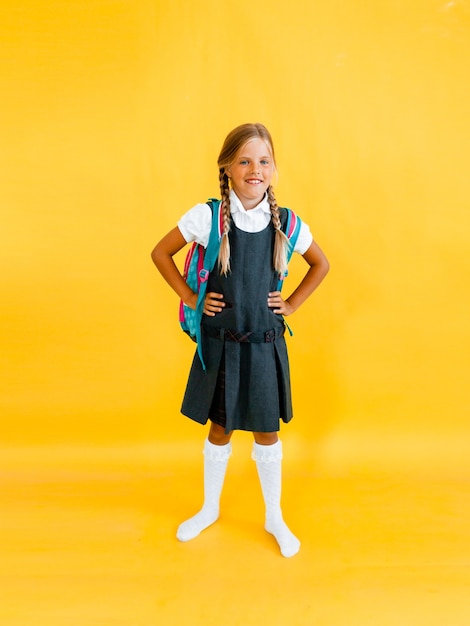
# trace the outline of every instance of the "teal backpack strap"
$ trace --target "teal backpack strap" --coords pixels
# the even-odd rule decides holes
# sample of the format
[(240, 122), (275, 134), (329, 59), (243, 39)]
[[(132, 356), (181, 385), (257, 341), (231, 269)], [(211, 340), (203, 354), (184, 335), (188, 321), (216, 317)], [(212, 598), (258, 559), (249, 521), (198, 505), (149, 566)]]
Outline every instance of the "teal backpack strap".
[(198, 296), (196, 308), (196, 314), (199, 321), (196, 330), (196, 335), (197, 349), (204, 372), (206, 368), (202, 352), (202, 342), (201, 325), (208, 278), (216, 262), (218, 256), (222, 231), (222, 222), (221, 201), (213, 198), (210, 198), (208, 203), (212, 211), (212, 224), (208, 244), (205, 251), (203, 269), (200, 270), (199, 275), (201, 281)]
[[(301, 226), (301, 219), (290, 209), (286, 208), (287, 214), (288, 215), (285, 229), (285, 233), (288, 238), (289, 242), (287, 253), (287, 264), (290, 261), (298, 238)], [(287, 277), (288, 273), (287, 269), (283, 276), (279, 277), (277, 290), (281, 291), (284, 279)], [(286, 326), (290, 335), (293, 336), (294, 333), (284, 318), (284, 323)]]
[[(287, 220), (285, 229), (285, 233), (288, 238), (289, 242), (287, 254), (287, 263), (289, 263), (293, 253), (299, 235), (302, 222), (300, 218), (290, 209), (286, 208), (287, 214)], [(278, 291), (281, 291), (283, 284), (284, 279), (287, 277), (288, 273), (287, 270), (284, 275), (279, 277), (278, 286)]]
[(289, 245), (287, 258), (287, 262), (289, 262), (293, 253), (300, 232), (301, 224), (301, 220), (291, 209), (286, 209), (288, 212), (288, 218), (286, 228), (286, 233), (289, 239)]

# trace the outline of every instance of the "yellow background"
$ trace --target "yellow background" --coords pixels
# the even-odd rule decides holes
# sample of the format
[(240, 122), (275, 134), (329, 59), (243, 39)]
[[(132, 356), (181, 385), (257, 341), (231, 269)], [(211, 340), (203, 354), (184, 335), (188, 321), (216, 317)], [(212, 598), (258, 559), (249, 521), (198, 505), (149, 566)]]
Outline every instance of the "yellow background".
[(5, 61), (2, 79), (2, 254), (3, 438), (16, 441), (99, 441), (174, 438), (189, 431), (177, 412), (193, 350), (176, 323), (177, 301), (148, 261), (150, 249), (188, 207), (218, 192), (216, 160), (224, 135), (237, 123), (259, 119), (272, 130), (279, 161), (278, 200), (302, 215), (330, 259), (332, 270), (323, 287), (291, 321), (296, 334), (290, 345), (295, 390), (296, 430), (309, 438), (338, 429), (361, 435), (462, 437), (465, 431), (465, 350), (468, 345), (468, 256), (466, 252), (469, 186), (468, 167), (469, 131), (468, 111), (469, 11), (465, 3), (414, 2), (412, 6), (398, 3), (300, 3), (294, 11), (281, 2), (260, 13), (248, 3), (108, 2), (22, 2), (2, 3), (1, 27)]
[[(312, 466), (341, 473), (357, 466), (371, 470), (421, 467), (468, 473), (469, 223), (469, 116), (470, 8), (467, 1), (361, 2), (272, 2), (268, 4), (134, 0), (55, 1), (5, 0), (0, 6), (0, 35), (2, 40), (0, 174), (2, 293), (1, 334), (1, 436), (12, 464), (32, 445), (41, 459), (97, 447), (161, 452), (182, 441), (199, 449), (205, 431), (178, 413), (194, 347), (177, 325), (178, 301), (150, 263), (150, 250), (190, 206), (218, 193), (216, 158), (225, 135), (237, 124), (252, 120), (265, 123), (273, 135), (279, 168), (278, 202), (299, 212), (330, 260), (331, 272), (316, 294), (289, 321), (296, 335), (289, 340), (296, 419), (281, 433), (297, 458)], [(292, 262), (290, 285), (305, 271), (300, 258)]]

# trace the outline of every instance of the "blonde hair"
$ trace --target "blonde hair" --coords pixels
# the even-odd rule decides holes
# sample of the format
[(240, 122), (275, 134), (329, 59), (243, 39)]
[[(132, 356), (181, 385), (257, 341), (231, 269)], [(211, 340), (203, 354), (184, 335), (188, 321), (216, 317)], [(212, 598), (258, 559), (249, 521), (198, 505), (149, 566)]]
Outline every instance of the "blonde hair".
[[(226, 171), (234, 162), (239, 152), (247, 142), (253, 139), (260, 138), (266, 143), (270, 151), (275, 167), (275, 158), (272, 138), (265, 126), (259, 123), (247, 123), (237, 127), (230, 132), (225, 140), (218, 158), (220, 190), (221, 194), (223, 218), (223, 231), (218, 260), (221, 274), (227, 275), (230, 270), (230, 247), (228, 235), (230, 228), (230, 218), (231, 216), (229, 191), (230, 193), (229, 178)], [(271, 184), (267, 190), (272, 222), (275, 229), (275, 238), (273, 258), (273, 267), (280, 275), (284, 275), (287, 269), (287, 252), (289, 243), (287, 236), (282, 232), (279, 209)]]

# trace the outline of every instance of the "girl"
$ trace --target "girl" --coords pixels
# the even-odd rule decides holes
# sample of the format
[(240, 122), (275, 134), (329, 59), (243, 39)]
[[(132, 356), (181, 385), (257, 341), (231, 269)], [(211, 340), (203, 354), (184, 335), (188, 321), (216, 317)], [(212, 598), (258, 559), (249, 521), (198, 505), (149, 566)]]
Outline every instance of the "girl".
[[(308, 227), (303, 223), (294, 251), (302, 255), (309, 267), (302, 281), (289, 297), (284, 299), (276, 289), (279, 275), (285, 272), (288, 240), (282, 229), (288, 213), (278, 207), (271, 183), (276, 168), (274, 150), (270, 132), (261, 124), (244, 124), (231, 131), (225, 140), (218, 161), (224, 227), (221, 242), (218, 263), (210, 275), (204, 305), (202, 328), (204, 359), (208, 371), (203, 371), (197, 351), (194, 357), (182, 406), (182, 414), (202, 424), (210, 420), (209, 433), (204, 445), (204, 502), (201, 510), (178, 527), (177, 537), (181, 542), (192, 539), (218, 519), (220, 497), (231, 448), (231, 437), (234, 430), (252, 431), (254, 436), (253, 452), (265, 502), (265, 529), (276, 538), (283, 556), (290, 557), (298, 552), (301, 544), (284, 522), (280, 504), (282, 444), (278, 437), (281, 419), (287, 423), (292, 419), (290, 380), (283, 317), (293, 314), (322, 281), (329, 269), (328, 261), (313, 239)], [(177, 226), (160, 241), (152, 252), (152, 259), (165, 280), (189, 307), (196, 309), (197, 295), (187, 286), (172, 257), (188, 243), (194, 241), (207, 246), (212, 220), (210, 206), (198, 203), (180, 219)]]

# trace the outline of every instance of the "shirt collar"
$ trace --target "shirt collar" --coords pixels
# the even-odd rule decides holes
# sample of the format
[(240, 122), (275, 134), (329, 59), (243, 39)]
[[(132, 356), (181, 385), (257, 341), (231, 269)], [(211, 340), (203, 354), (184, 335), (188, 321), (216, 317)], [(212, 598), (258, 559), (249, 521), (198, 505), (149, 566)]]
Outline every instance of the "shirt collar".
[(242, 203), (234, 191), (230, 190), (229, 194), (230, 202), (230, 209), (232, 214), (238, 212), (246, 214), (251, 214), (256, 211), (256, 212), (260, 211), (269, 214), (271, 213), (270, 206), (266, 192), (261, 202), (257, 206), (252, 209), (248, 211), (243, 207)]

